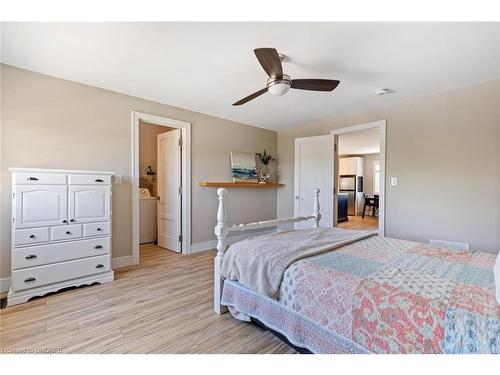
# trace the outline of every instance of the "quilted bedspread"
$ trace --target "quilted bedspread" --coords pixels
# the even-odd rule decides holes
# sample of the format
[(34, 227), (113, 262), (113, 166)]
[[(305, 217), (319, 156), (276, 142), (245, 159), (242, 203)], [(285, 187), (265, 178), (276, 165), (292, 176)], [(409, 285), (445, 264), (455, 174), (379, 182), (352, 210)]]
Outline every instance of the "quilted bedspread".
[(494, 264), (496, 255), (480, 252), (456, 252), (421, 243), (380, 237), (371, 237), (325, 253), (296, 261), (286, 270), (281, 283), (279, 301), (274, 300), (231, 282), (226, 283), (223, 298), (235, 317), (240, 318), (244, 315), (255, 317), (286, 336), (294, 343), (320, 353), (344, 352), (353, 353), (500, 353), (500, 308), (495, 299)]
[(496, 257), (492, 254), (477, 252), (459, 253), (421, 243), (386, 238), (372, 237), (324, 254), (295, 262), (285, 273), (280, 290), (280, 302), (321, 325), (375, 353), (500, 353), (500, 308), (496, 302), (493, 269)]

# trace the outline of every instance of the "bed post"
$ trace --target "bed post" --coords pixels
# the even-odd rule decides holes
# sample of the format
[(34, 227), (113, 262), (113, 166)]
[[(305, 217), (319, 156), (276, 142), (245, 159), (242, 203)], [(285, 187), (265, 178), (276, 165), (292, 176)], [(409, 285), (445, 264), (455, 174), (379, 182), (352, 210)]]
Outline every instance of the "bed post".
[(319, 228), (319, 225), (321, 217), (320, 211), (319, 196), (320, 189), (318, 188), (314, 188), (313, 193), (314, 193), (313, 208), (314, 224), (314, 228)]
[(217, 238), (217, 254), (214, 260), (214, 309), (217, 314), (221, 314), (227, 312), (227, 307), (220, 305), (222, 295), (223, 283), (224, 282), (220, 275), (220, 273), (223, 257), (227, 246), (226, 243), (226, 239), (228, 232), (227, 220), (224, 199), (227, 194), (227, 189), (223, 188), (218, 188), (217, 192), (219, 203), (217, 214), (217, 224), (215, 228), (215, 234)]

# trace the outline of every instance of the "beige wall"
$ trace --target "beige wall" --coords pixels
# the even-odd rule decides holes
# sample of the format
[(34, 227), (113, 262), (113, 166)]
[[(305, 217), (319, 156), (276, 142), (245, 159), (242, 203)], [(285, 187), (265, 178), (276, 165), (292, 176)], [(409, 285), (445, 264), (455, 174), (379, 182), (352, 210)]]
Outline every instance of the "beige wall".
[[(500, 81), (496, 80), (465, 88), (442, 93), (331, 121), (305, 125), (295, 129), (278, 133), (278, 170), (280, 181), (287, 185), (278, 191), (278, 217), (293, 216), (294, 138), (328, 134), (331, 129), (365, 123), (383, 119), (387, 119), (386, 176), (386, 234), (393, 237), (424, 241), (435, 238), (470, 243), (472, 248), (495, 253), (500, 249)], [(390, 176), (398, 176), (398, 186), (389, 186)]]
[[(258, 152), (266, 148), (272, 155), (276, 155), (277, 135), (273, 132), (218, 118), (136, 98), (3, 65), (1, 69), (3, 102), (2, 113), (3, 128), (2, 149), (2, 203), (1, 214), (2, 232), (0, 277), (8, 277), (10, 272), (10, 188), (11, 178), (7, 168), (11, 166), (26, 167), (110, 170), (123, 175), (124, 184), (114, 186), (113, 201), (113, 257), (131, 255), (131, 111), (139, 111), (191, 122), (192, 126), (192, 243), (214, 240), (213, 228), (216, 222), (217, 199), (215, 189), (197, 186), (199, 182), (205, 180), (231, 180), (229, 151)], [(236, 189), (229, 192), (229, 219), (233, 222), (243, 222), (276, 218), (276, 190), (257, 190)]]

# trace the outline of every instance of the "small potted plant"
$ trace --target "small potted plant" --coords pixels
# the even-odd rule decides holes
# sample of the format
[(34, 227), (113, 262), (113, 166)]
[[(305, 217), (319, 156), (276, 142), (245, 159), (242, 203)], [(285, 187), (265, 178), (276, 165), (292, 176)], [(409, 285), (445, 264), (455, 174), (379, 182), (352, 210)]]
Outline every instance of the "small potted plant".
[(256, 154), (259, 158), (262, 164), (262, 166), (260, 169), (258, 177), (259, 177), (259, 181), (262, 183), (266, 183), (270, 181), (269, 161), (273, 160), (271, 155), (267, 154), (266, 150), (264, 150), (263, 153), (256, 153)]

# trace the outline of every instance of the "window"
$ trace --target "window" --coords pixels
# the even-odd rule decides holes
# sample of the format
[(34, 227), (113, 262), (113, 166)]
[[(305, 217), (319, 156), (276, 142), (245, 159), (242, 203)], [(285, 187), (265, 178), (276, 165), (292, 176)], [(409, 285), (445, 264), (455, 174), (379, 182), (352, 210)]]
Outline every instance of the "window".
[(379, 194), (380, 192), (380, 161), (374, 161), (373, 164), (373, 188), (374, 194)]

